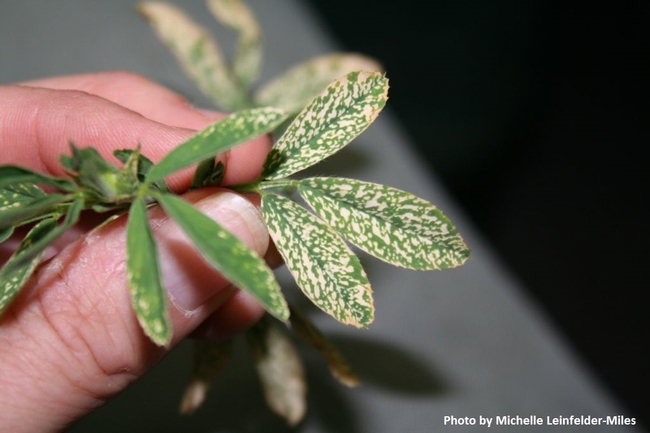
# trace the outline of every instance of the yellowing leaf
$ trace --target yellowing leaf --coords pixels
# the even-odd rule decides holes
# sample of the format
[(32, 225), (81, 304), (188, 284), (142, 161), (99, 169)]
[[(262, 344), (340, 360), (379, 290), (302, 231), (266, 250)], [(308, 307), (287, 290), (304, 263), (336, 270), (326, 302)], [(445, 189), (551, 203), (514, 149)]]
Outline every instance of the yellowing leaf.
[(269, 179), (280, 179), (307, 168), (340, 150), (367, 128), (374, 120), (384, 106), (387, 99), (388, 81), (381, 73), (353, 72), (331, 84), (302, 111), (298, 115), (278, 140), (269, 154), (263, 168), (263, 177)]
[(350, 242), (367, 252), (389, 263), (411, 269), (426, 270), (452, 268), (463, 264), (469, 256), (469, 250), (451, 222), (440, 210), (430, 203), (407, 192), (387, 186), (350, 179), (334, 178), (309, 178), (301, 181), (299, 187), (300, 193), (318, 215)]
[(273, 106), (281, 108), (292, 114), (300, 111), (326, 88), (328, 84), (354, 71), (380, 72), (383, 68), (373, 59), (357, 54), (335, 53), (321, 56), (311, 59), (292, 68), (268, 83), (257, 92), (254, 97), (256, 104), (263, 106)]
[(288, 337), (279, 328), (267, 318), (263, 318), (259, 323), (246, 333), (255, 361), (256, 370), (261, 381), (266, 402), (273, 411), (284, 418), (290, 426), (294, 426), (302, 420), (306, 411), (306, 394), (307, 390), (303, 364), (297, 351)]
[(259, 74), (262, 56), (261, 43), (260, 39), (261, 35), (260, 28), (256, 19), (250, 9), (240, 0), (208, 0), (207, 4), (209, 9), (216, 18), (223, 24), (236, 30), (239, 34), (239, 40), (237, 50), (233, 59), (232, 66), (232, 73), (242, 89), (248, 89), (253, 82), (257, 79)]
[(313, 303), (340, 322), (358, 327), (367, 327), (374, 319), (374, 311), (371, 286), (358, 259), (342, 240), (339, 235), (308, 211), (286, 198), (272, 193), (264, 193), (261, 208), (272, 238), (297, 284)]
[(232, 111), (242, 108), (247, 105), (247, 97), (234, 78), (217, 43), (209, 33), (177, 7), (169, 3), (152, 1), (140, 3), (138, 9), (149, 21), (159, 38), (174, 55), (185, 72), (195, 82), (199, 89), (225, 110)]

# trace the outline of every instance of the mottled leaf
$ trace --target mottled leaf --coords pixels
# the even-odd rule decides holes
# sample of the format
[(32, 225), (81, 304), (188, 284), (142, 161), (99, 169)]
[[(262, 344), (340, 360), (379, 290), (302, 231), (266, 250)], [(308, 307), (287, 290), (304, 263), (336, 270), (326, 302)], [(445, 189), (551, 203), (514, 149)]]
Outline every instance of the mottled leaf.
[(261, 209), (272, 237), (288, 268), (298, 285), (309, 299), (316, 305), (342, 323), (349, 324), (359, 327), (365, 327), (372, 322), (374, 313), (371, 287), (366, 275), (358, 259), (342, 240), (338, 234), (312, 214), (287, 198), (271, 193), (265, 193), (262, 197)]
[(286, 420), (289, 425), (294, 426), (302, 420), (306, 411), (306, 395), (307, 389), (303, 364), (297, 351), (286, 334), (267, 318), (263, 319), (246, 333), (247, 339), (254, 357), (256, 369), (262, 385), (266, 402), (271, 409)]
[(372, 255), (392, 264), (411, 269), (426, 270), (452, 268), (463, 264), (469, 256), (469, 250), (454, 226), (446, 216), (432, 204), (407, 192), (386, 186), (351, 179), (333, 178), (310, 178), (300, 181), (299, 192), (320, 217), (350, 242)]
[[(24, 238), (16, 250), (9, 259), (6, 264), (0, 271), (0, 317), (2, 315), (11, 302), (27, 282), (38, 265), (42, 257), (42, 250), (35, 254), (30, 254), (29, 259), (25, 260), (21, 258), (25, 250), (29, 250), (30, 246), (35, 242), (37, 242), (56, 228), (56, 221), (51, 218), (42, 221), (35, 225)], [(23, 263), (19, 266), (10, 265), (18, 259)]]
[(248, 105), (247, 96), (234, 78), (216, 41), (207, 31), (189, 17), (181, 10), (175, 6), (164, 2), (143, 2), (138, 5), (138, 11), (147, 18), (159, 38), (173, 54), (187, 75), (196, 83), (197, 87), (222, 108), (228, 111), (240, 109)]
[(272, 106), (281, 108), (290, 113), (297, 113), (317, 96), (333, 81), (355, 71), (381, 72), (382, 68), (375, 60), (361, 55), (355, 54), (334, 53), (321, 56), (311, 59), (292, 68), (263, 86), (254, 96), (255, 103), (262, 106)]
[[(3, 269), (7, 272), (14, 272), (15, 269), (20, 267), (31, 261), (37, 256), (41, 254), (46, 248), (60, 236), (77, 222), (84, 205), (83, 200), (79, 199), (67, 206), (64, 220), (59, 224), (47, 230), (42, 230), (27, 243), (23, 247), (20, 254), (16, 256), (6, 263)], [(46, 220), (54, 222), (60, 217), (48, 217)]]
[(239, 111), (212, 124), (172, 150), (157, 164), (148, 171), (146, 178), (147, 182), (157, 181), (176, 171), (214, 156), (250, 139), (255, 138), (269, 132), (282, 122), (286, 116), (282, 110), (270, 107), (265, 107)]
[(289, 315), (288, 307), (272, 271), (261, 257), (235, 236), (212, 219), (202, 213), (187, 202), (175, 196), (162, 194), (156, 196), (166, 213), (177, 222), (192, 241), (205, 260), (209, 263), (236, 286), (252, 295), (266, 310), (281, 320), (287, 320)]
[(183, 395), (180, 406), (180, 413), (185, 414), (190, 414), (197, 410), (203, 403), (212, 382), (218, 373), (223, 369), (230, 358), (232, 347), (232, 339), (223, 341), (211, 341), (195, 340), (193, 343), (193, 362), (192, 375)]
[(156, 244), (149, 224), (143, 199), (138, 198), (131, 205), (128, 219), (126, 235), (126, 253), (127, 275), (130, 291), (132, 305), (141, 326), (147, 336), (156, 344), (162, 346), (168, 346), (172, 337), (172, 326), (168, 311), (166, 294), (162, 285)]
[(324, 357), (333, 376), (343, 384), (350, 387), (353, 387), (359, 384), (359, 379), (344, 356), (320, 330), (305, 316), (294, 308), (291, 308), (290, 322), (292, 330), (296, 332), (305, 342)]
[(331, 84), (300, 113), (274, 145), (264, 165), (263, 176), (268, 179), (283, 178), (306, 168), (337, 152), (367, 128), (374, 120), (386, 103), (388, 87), (388, 81), (381, 73), (353, 72)]
[(0, 166), (0, 189), (3, 189), (8, 186), (12, 185), (33, 183), (34, 184), (51, 186), (66, 191), (73, 191), (77, 189), (76, 185), (72, 182), (66, 179), (44, 175), (19, 166), (6, 165), (4, 166)]
[(251, 10), (240, 0), (208, 0), (207, 3), (209, 9), (218, 20), (223, 24), (235, 30), (239, 33), (239, 39), (237, 49), (234, 57), (232, 61), (232, 73), (242, 89), (246, 91), (259, 75), (262, 56), (261, 42), (260, 38), (261, 34), (260, 28), (256, 19)]

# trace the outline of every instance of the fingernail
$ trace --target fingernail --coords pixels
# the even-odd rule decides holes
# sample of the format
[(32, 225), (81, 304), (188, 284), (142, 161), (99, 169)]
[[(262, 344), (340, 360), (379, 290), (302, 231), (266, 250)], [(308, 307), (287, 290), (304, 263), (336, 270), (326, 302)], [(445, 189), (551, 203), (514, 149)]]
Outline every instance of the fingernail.
[[(231, 284), (207, 263), (195, 249), (192, 243), (177, 224), (169, 218), (156, 230), (160, 249), (160, 264), (164, 283), (174, 305), (188, 314), (200, 307)], [(236, 236), (261, 256), (265, 254), (269, 244), (269, 235), (260, 211), (251, 203), (239, 195), (229, 192), (218, 192), (196, 202), (194, 206), (213, 219)]]

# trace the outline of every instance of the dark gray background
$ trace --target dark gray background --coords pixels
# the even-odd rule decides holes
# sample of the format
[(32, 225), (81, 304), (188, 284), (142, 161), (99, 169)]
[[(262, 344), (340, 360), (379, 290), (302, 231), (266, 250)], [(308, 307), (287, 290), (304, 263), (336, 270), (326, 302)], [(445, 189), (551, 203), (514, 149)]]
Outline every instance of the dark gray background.
[(650, 143), (648, 99), (650, 95), (650, 4), (646, 1), (624, 1), (605, 4), (532, 0), (490, 2), (469, 0), (421, 2), (408, 0), (399, 2), (376, 0), (310, 0), (343, 46), (371, 54), (382, 60), (392, 81), (391, 104), (415, 145), (471, 218), (587, 361), (612, 390), (637, 413), (645, 413), (650, 396), (650, 376), (647, 372), (648, 313), (642, 297), (647, 290), (649, 229), (647, 166), (644, 148)]
[[(640, 183), (641, 159), (627, 157), (643, 139), (645, 114), (631, 103), (642, 99), (641, 65), (648, 55), (643, 40), (648, 7), (622, 4), (604, 10), (562, 10), (532, 2), (509, 2), (490, 7), (469, 2), (429, 2), (427, 8), (416, 2), (328, 2), (321, 15), (306, 2), (288, 0), (252, 1), (268, 39), (262, 83), (298, 61), (343, 47), (374, 55), (386, 65), (392, 87), (389, 107), (357, 142), (320, 168), (324, 173), (355, 177), (407, 189), (439, 205), (456, 223), (474, 252), (472, 261), (458, 270), (429, 273), (402, 271), (363, 257), (375, 290), (377, 319), (368, 331), (351, 330), (312, 310), (314, 320), (336, 340), (360, 371), (364, 386), (350, 391), (331, 382), (321, 362), (307, 352), (310, 380), (310, 412), (300, 432), (477, 431), (476, 427), (443, 427), (444, 415), (626, 415), (641, 419), (645, 414), (644, 400), (625, 399), (615, 383), (638, 385), (637, 396), (647, 395), (647, 376), (641, 376), (640, 348), (647, 338), (647, 329), (636, 315), (635, 327), (617, 327), (641, 305), (633, 289), (641, 280), (644, 233)], [(0, 83), (51, 75), (123, 68), (148, 76), (186, 95), (195, 104), (208, 106), (134, 10), (135, 1), (66, 0), (2, 0), (0, 6)], [(127, 392), (74, 427), (73, 432), (130, 431), (289, 431), (269, 415), (261, 400), (248, 356), (242, 351), (216, 386), (205, 408), (192, 418), (179, 417), (175, 410), (190, 364), (189, 345), (183, 345)], [(181, 2), (190, 14), (216, 32), (226, 47), (232, 35), (216, 27), (199, 0)], [(561, 431), (642, 431), (638, 428), (573, 427)], [(588, 335), (602, 342), (585, 351)], [(502, 431), (543, 431), (539, 428), (511, 427)], [(289, 294), (296, 292), (289, 279), (280, 273)], [(585, 331), (572, 335), (570, 323), (578, 323)], [(615, 27), (620, 13), (626, 25)], [(548, 298), (564, 308), (554, 309)]]

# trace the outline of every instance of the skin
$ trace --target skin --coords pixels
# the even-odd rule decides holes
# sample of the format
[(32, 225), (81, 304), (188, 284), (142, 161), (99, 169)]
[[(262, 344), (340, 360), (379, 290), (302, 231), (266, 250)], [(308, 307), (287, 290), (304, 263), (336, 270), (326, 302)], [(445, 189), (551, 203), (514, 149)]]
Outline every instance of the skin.
[[(34, 277), (0, 319), (0, 425), (12, 432), (53, 432), (61, 430), (117, 394), (142, 375), (183, 339), (192, 335), (202, 338), (223, 339), (249, 328), (264, 312), (252, 298), (237, 289), (203, 262), (177, 227), (155, 206), (150, 212), (151, 226), (158, 241), (164, 282), (168, 289), (174, 337), (170, 347), (162, 348), (152, 344), (142, 332), (131, 308), (124, 267), (125, 219), (120, 217), (98, 230), (89, 231), (94, 221), (90, 218), (83, 220), (52, 247)], [(80, 146), (93, 145), (107, 158), (116, 149), (133, 147), (140, 142), (143, 154), (155, 161), (161, 159), (169, 150), (223, 115), (193, 108), (181, 96), (143, 77), (125, 72), (108, 72), (45, 79), (0, 87), (0, 164), (14, 164), (58, 176), (65, 175), (58, 161), (60, 154), (69, 152), (69, 140)], [(242, 197), (216, 188), (184, 194), (185, 198), (226, 227), (275, 266), (279, 262), (257, 209), (255, 197)], [(271, 144), (266, 136), (236, 147), (221, 158), (226, 164), (225, 184), (243, 183), (256, 179)], [(192, 173), (188, 170), (172, 175), (169, 185), (179, 193), (188, 188)], [(0, 245), (0, 263), (5, 261), (18, 240), (12, 239)]]

